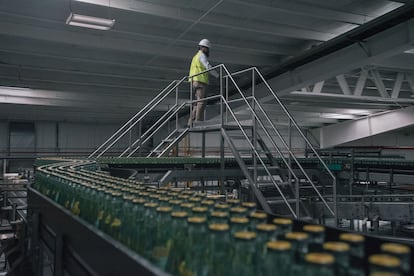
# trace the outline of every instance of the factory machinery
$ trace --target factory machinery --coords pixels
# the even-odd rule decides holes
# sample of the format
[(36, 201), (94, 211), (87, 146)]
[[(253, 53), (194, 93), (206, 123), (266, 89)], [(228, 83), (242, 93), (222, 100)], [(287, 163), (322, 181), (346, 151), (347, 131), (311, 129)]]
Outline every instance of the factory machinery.
[[(357, 268), (353, 275), (364, 275), (383, 266), (384, 258), (371, 261), (372, 254), (383, 253), (399, 257), (385, 270), (393, 270), (403, 275), (413, 275), (412, 260), (411, 224), (413, 220), (413, 199), (408, 188), (394, 181), (397, 177), (410, 175), (414, 168), (412, 162), (401, 159), (345, 157), (333, 154), (325, 155), (312, 144), (256, 67), (231, 74), (223, 64), (211, 69), (220, 71), (219, 94), (205, 98), (216, 116), (209, 116), (205, 122), (195, 122), (188, 126), (185, 117), (194, 102), (184, 82), (187, 77), (171, 83), (87, 158), (58, 159), (54, 158), (38, 160), (35, 167), (35, 181), (27, 188), (28, 212), (21, 215), (25, 222), (24, 236), (20, 239), (22, 262), (26, 261), (33, 274), (38, 275), (175, 275), (222, 275), (231, 273), (266, 274), (269, 264), (265, 261), (274, 250), (292, 250), (295, 259), (290, 260), (295, 274), (302, 275), (301, 269), (318, 271), (321, 258), (325, 260), (328, 270), (339, 275), (345, 265)], [(185, 260), (186, 252), (192, 253), (193, 247), (178, 243), (185, 253), (173, 247), (177, 228), (174, 217), (164, 216), (166, 223), (160, 226), (162, 214), (155, 215), (146, 209), (131, 215), (132, 206), (145, 202), (169, 207), (158, 211), (174, 210), (174, 203), (169, 201), (181, 199), (208, 209), (207, 214), (181, 205), (178, 210), (204, 217), (205, 227), (213, 222), (226, 222), (230, 227), (204, 229), (202, 241), (209, 241), (196, 251), (206, 252), (195, 264)], [(212, 238), (217, 236), (216, 231), (232, 232), (235, 224), (233, 217), (241, 217), (251, 222), (241, 230), (256, 232), (216, 244)], [(258, 88), (266, 90), (278, 107), (281, 114), (277, 125), (268, 117), (256, 95)], [(329, 252), (338, 259), (337, 245), (325, 247), (324, 242), (341, 241), (351, 246), (338, 246), (350, 257), (340, 264), (326, 256), (318, 256), (316, 263), (305, 255), (311, 252)], [(234, 264), (235, 260), (242, 264), (253, 257), (233, 252), (252, 252), (260, 252), (263, 247), (265, 252), (250, 265), (253, 272), (244, 265)], [(225, 251), (221, 244), (234, 250), (226, 254), (228, 266), (220, 268), (213, 256)], [(266, 239), (260, 238), (264, 232), (251, 223), (260, 219), (272, 233)], [(291, 246), (281, 245), (266, 247), (262, 240), (289, 241)], [(231, 216), (222, 220), (211, 215), (219, 207)], [(347, 231), (363, 231), (363, 235), (346, 240), (343, 235)], [(185, 232), (190, 239), (195, 221), (188, 221)], [(139, 133), (139, 137), (122, 148), (132, 132)], [(160, 118), (149, 126), (143, 127), (145, 121), (155, 115)], [(144, 225), (152, 225), (150, 231), (137, 234)], [(138, 217), (146, 224), (127, 224)], [(109, 206), (123, 206), (113, 214)], [(157, 238), (159, 233), (166, 237), (163, 243)], [(211, 152), (210, 140), (214, 140), (215, 149)], [(248, 246), (239, 244), (240, 240), (249, 241)], [(406, 238), (394, 237), (402, 231)], [(195, 273), (198, 267), (205, 267), (202, 271)], [(303, 234), (286, 235), (291, 231)], [(165, 196), (151, 197), (151, 193)], [(165, 106), (170, 107), (160, 115)], [(5, 206), (11, 203), (6, 199)]]

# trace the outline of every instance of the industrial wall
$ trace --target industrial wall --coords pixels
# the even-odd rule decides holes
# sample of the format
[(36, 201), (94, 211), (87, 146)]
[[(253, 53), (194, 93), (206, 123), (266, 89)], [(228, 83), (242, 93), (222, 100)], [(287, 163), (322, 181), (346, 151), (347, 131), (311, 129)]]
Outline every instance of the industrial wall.
[[(73, 155), (86, 155), (107, 139), (121, 124), (104, 124), (82, 123), (56, 122), (17, 122), (23, 124), (23, 126), (14, 131), (15, 122), (0, 121), (0, 157), (20, 155), (30, 156), (35, 155), (48, 155), (52, 154)], [(128, 136), (121, 140), (115, 149), (123, 148), (128, 144), (129, 140), (136, 137), (136, 133), (134, 131), (132, 137)], [(30, 124), (34, 125), (30, 129)]]
[(352, 147), (371, 148), (372, 151), (380, 151), (380, 154), (384, 156), (391, 156), (402, 157), (409, 160), (414, 160), (414, 148), (413, 144), (414, 138), (414, 128), (406, 128), (404, 129), (377, 135), (362, 139), (352, 142), (341, 145), (341, 146), (346, 147)]

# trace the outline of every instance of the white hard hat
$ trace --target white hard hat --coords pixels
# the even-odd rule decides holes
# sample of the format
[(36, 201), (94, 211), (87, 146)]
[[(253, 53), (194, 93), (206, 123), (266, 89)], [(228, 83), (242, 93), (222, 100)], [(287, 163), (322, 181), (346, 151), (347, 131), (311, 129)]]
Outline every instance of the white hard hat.
[(207, 39), (202, 39), (199, 43), (198, 45), (200, 46), (204, 46), (205, 47), (210, 48), (211, 45), (209, 40)]

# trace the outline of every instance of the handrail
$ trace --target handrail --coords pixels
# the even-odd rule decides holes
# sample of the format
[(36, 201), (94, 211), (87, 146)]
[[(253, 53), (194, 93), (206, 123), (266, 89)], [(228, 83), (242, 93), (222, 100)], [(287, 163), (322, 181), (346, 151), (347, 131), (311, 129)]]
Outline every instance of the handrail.
[[(223, 102), (226, 106), (230, 113), (230, 114), (234, 119), (236, 123), (241, 131), (247, 142), (262, 165), (268, 176), (272, 176), (266, 165), (260, 155), (257, 151), (254, 146), (251, 142), (248, 136), (231, 108), (222, 95), (221, 97)], [(281, 196), (283, 200), (286, 204), (289, 210), (295, 218), (297, 218), (296, 214), (293, 210), (283, 193), (273, 178), (274, 177), (270, 177), (270, 178), (272, 182), (275, 186)], [(254, 185), (254, 182), (250, 184)]]
[(322, 159), (313, 146), (304, 134), (290, 113), (273, 90), (260, 72), (257, 68), (258, 67), (252, 67), (259, 76), (265, 85), (282, 108), (285, 113), (293, 124), (304, 140), (311, 149), (313, 152), (317, 157), (321, 163), (332, 179), (333, 181), (333, 193), (334, 213), (335, 218), (337, 213), (336, 194), (336, 178), (326, 164)]
[[(298, 160), (295, 155), (289, 148), (289, 147), (284, 140), (279, 132), (275, 127), (274, 130), (278, 135), (282, 142), (297, 165), (301, 171), (313, 188), (326, 207), (330, 212), (333, 216), (335, 216), (335, 212), (330, 208), (328, 204), (315, 185), (306, 172), (301, 164)], [(259, 107), (268, 121), (272, 125), (272, 129), (273, 127), (272, 123), (270, 119), (264, 111), (257, 99), (254, 99), (256, 103)]]
[(289, 112), (270, 86), (264, 78), (262, 74), (258, 70), (255, 66), (254, 69), (268, 89), (272, 94), (282, 108), (285, 113), (292, 122), (302, 137), (311, 148), (323, 165), (333, 179), (337, 179), (335, 177), (329, 169), (325, 162), (323, 161), (319, 155), (316, 150), (304, 134), (298, 125), (296, 121)]
[[(87, 158), (93, 158), (97, 154), (95, 158), (99, 158), (124, 136), (140, 121), (160, 103), (169, 95), (181, 84), (186, 80), (193, 77), (203, 74), (221, 67), (223, 64), (219, 64), (210, 68), (199, 73), (184, 77), (179, 80), (174, 80), (157, 95), (154, 98), (129, 120), (122, 126), (111, 136), (92, 153)], [(98, 155), (97, 153), (103, 148), (104, 148)], [(173, 87), (170, 86), (176, 83)], [(132, 122), (135, 120), (134, 124)], [(127, 127), (127, 129), (124, 128)]]
[[(121, 132), (123, 128), (124, 128), (128, 125), (138, 117), (141, 116), (141, 113), (148, 108), (152, 106), (153, 106), (153, 104), (157, 99), (160, 96), (176, 81), (173, 81), (156, 96), (146, 105), (145, 104), (144, 108), (139, 111), (130, 119), (123, 125), (110, 137), (102, 144), (92, 153), (87, 157), (89, 158), (93, 158), (94, 155), (100, 150), (116, 136)], [(98, 156), (96, 157), (100, 157), (103, 153)], [(109, 146), (111, 147), (113, 144)], [(105, 151), (108, 150), (107, 148)]]
[[(153, 134), (155, 134), (162, 126), (166, 123), (182, 108), (188, 103), (185, 102), (183, 103), (177, 107), (175, 112), (173, 112), (165, 119), (163, 119), (163, 121), (155, 130), (152, 134), (151, 136), (150, 134), (143, 142), (143, 144), (147, 142), (152, 136)], [(127, 157), (131, 157), (139, 148), (140, 147), (137, 147), (128, 154)], [(158, 122), (159, 121), (161, 121), (161, 119), (160, 119), (152, 126), (155, 126)], [(169, 112), (165, 113), (168, 114), (168, 113)], [(137, 141), (139, 140), (138, 138)]]
[[(237, 125), (246, 140), (249, 148), (254, 157), (254, 165), (257, 161), (261, 165), (280, 195), (289, 210), (296, 219), (299, 215), (299, 178), (292, 166), (292, 161), (296, 164), (300, 171), (311, 185), (317, 195), (332, 215), (336, 217), (336, 179), (326, 164), (319, 155), (302, 131), (295, 120), (256, 67), (242, 70), (234, 73), (230, 73), (224, 64), (220, 64), (199, 73), (184, 77), (179, 80), (173, 81), (156, 96), (142, 109), (120, 128), (88, 157), (92, 158), (93, 156), (100, 157), (132, 129), (135, 125), (141, 121), (175, 90), (176, 96), (176, 103), (171, 107), (148, 129), (122, 152), (118, 157), (125, 156), (130, 157), (150, 139), (168, 122), (175, 116), (177, 116), (175, 130), (167, 136), (170, 137), (178, 132), (178, 115), (180, 110), (185, 106), (190, 105), (190, 112), (194, 103), (211, 99), (219, 99), (221, 102), (221, 126), (224, 124), (223, 118), (229, 114)], [(305, 142), (313, 152), (333, 180), (334, 206), (334, 211), (329, 205), (309, 176), (278, 129), (265, 111), (260, 103), (254, 95), (254, 87), (258, 83), (255, 79), (255, 74), (257, 74), (266, 87), (271, 93), (283, 111)], [(296, 190), (297, 208), (295, 212), (267, 166), (257, 148), (256, 140), (251, 141), (241, 123), (230, 104), (230, 103), (242, 101), (246, 105), (250, 112), (254, 123), (254, 128), (259, 127), (263, 131), (273, 147), (270, 153), (275, 150), (280, 156), (284, 165), (289, 169), (289, 180), (293, 177), (296, 181)], [(220, 95), (215, 95), (197, 100), (193, 100), (193, 91), (190, 92), (190, 101), (186, 100), (180, 105), (178, 103), (178, 88), (184, 81), (189, 80), (195, 76), (207, 73), (216, 69), (220, 69), (220, 75), (222, 78), (220, 82)], [(233, 77), (246, 72), (252, 72), (252, 96), (245, 96)], [(228, 88), (229, 80), (234, 86), (241, 98), (228, 100)], [(248, 171), (248, 169), (244, 170), (248, 175), (249, 183), (257, 190), (256, 183), (257, 167), (255, 166), (253, 173)], [(226, 90), (222, 91), (223, 85), (222, 79), (225, 80)], [(281, 145), (275, 141), (276, 137), (281, 140)], [(222, 135), (226, 135), (225, 130), (222, 126)], [(287, 151), (288, 157), (285, 157), (285, 150)], [(190, 82), (190, 91), (192, 87)]]
[[(311, 184), (318, 196), (323, 202), (325, 206), (330, 212), (334, 216), (336, 217), (336, 179), (327, 167), (325, 163), (323, 163), (334, 181), (333, 185), (334, 191), (333, 190), (334, 196), (334, 211), (330, 208), (328, 204), (318, 190), (295, 156), (290, 150), (288, 146), (284, 140), (281, 136), (279, 132), (275, 127), (273, 123), (262, 108), (261, 110), (265, 115), (266, 119), (269, 121), (272, 128), (278, 135), (284, 145), (288, 150), (293, 159), (307, 179)], [(236, 89), (244, 100), (247, 105), (251, 111), (253, 115), (258, 121), (261, 125), (264, 130), (265, 128), (263, 124), (262, 124), (260, 119), (235, 82), (232, 76), (225, 66), (223, 65), (224, 70), (226, 71), (227, 75), (232, 82)], [(259, 75), (269, 90), (271, 90), (272, 94), (276, 97), (279, 104), (302, 135), (307, 143), (310, 143), (303, 134), (298, 126), (296, 122), (275, 94), (271, 88), (264, 79), (262, 75), (258, 71), (256, 67), (252, 69), (259, 73)], [(239, 71), (241, 72), (245, 72), (249, 71), (249, 69)], [(260, 103), (254, 97), (253, 97), (256, 103)], [(240, 72), (235, 72), (237, 74)], [(262, 106), (259, 104), (260, 108)], [(314, 146), (310, 145), (312, 148)], [(283, 157), (283, 155), (280, 156)]]
[[(150, 151), (150, 152), (147, 156), (147, 157), (151, 157), (152, 154), (157, 151), (161, 148), (162, 143), (159, 143), (155, 148)], [(171, 139), (169, 138), (173, 137), (174, 134), (177, 133), (178, 129), (174, 129), (165, 139)]]
[(137, 139), (128, 147), (117, 157), (122, 157), (132, 148), (144, 137), (146, 137), (158, 123), (164, 121), (165, 119), (172, 110), (178, 106), (175, 104), (155, 122), (152, 126)]

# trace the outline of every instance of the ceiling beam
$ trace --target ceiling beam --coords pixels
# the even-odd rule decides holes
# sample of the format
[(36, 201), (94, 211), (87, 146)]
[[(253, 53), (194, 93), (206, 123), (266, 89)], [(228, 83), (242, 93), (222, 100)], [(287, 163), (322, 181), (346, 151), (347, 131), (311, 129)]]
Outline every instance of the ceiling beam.
[[(298, 67), (268, 80), (269, 84), (276, 89), (279, 96), (284, 95), (290, 92), (315, 83), (319, 81), (329, 79), (338, 75), (377, 61), (394, 55), (414, 47), (414, 18), (370, 37), (362, 42), (356, 42), (344, 48)], [(267, 92), (263, 89), (264, 100), (271, 100), (273, 97), (265, 96)]]
[[(269, 23), (253, 21), (243, 22), (243, 18), (231, 18), (227, 16), (214, 14), (209, 14), (207, 17), (202, 19), (198, 24), (219, 27), (223, 28), (264, 34), (278, 36), (282, 36), (303, 39), (307, 39), (321, 41), (326, 41), (337, 35), (335, 34), (310, 30), (305, 28), (301, 29), (297, 27), (285, 26), (277, 25)], [(196, 11), (186, 8), (169, 7), (164, 5), (157, 4), (136, 0), (134, 1), (126, 0), (111, 1), (111, 7), (123, 10), (133, 11), (138, 13), (166, 18), (193, 23), (198, 20), (203, 11)], [(104, 6), (108, 6), (108, 2), (100, 0), (75, 0), (78, 2), (82, 2), (95, 5)]]
[[(109, 112), (121, 109), (137, 110), (145, 105), (148, 96), (141, 96), (138, 94), (135, 96), (125, 96), (121, 97), (100, 95), (98, 93), (94, 95), (89, 94), (87, 95), (81, 93), (49, 91), (33, 89), (4, 87), (0, 87), (0, 103), (5, 104), (33, 105), (42, 106), (72, 107), (96, 110), (104, 110), (105, 112)], [(165, 110), (167, 106), (171, 106), (175, 103), (175, 99), (166, 99), (157, 108), (157, 110)]]
[[(140, 53), (165, 57), (188, 59), (194, 54), (194, 47), (171, 46), (167, 52), (164, 43), (154, 43), (153, 41), (135, 40), (128, 38), (121, 38), (109, 36), (103, 36), (99, 33), (74, 32), (69, 27), (65, 30), (58, 30), (49, 28), (12, 23), (0, 22), (0, 34), (49, 41), (94, 48), (121, 51), (125, 51), (135, 53)], [(231, 51), (217, 51), (214, 57), (222, 62), (227, 62), (235, 64), (254, 65), (267, 65), (274, 64), (279, 62), (279, 58), (271, 55), (259, 55), (255, 54), (247, 55)]]
[(305, 97), (316, 100), (317, 99), (332, 99), (333, 101), (338, 100), (352, 100), (361, 102), (388, 103), (392, 104), (393, 103), (408, 103), (412, 104), (414, 103), (414, 99), (410, 98), (395, 98), (385, 97), (363, 96), (347, 95), (341, 94), (325, 93), (315, 94), (307, 92), (298, 91), (294, 91), (290, 95)]
[(408, 107), (392, 111), (376, 114), (362, 118), (319, 128), (314, 132), (318, 134), (321, 148), (328, 148), (360, 139), (406, 127), (414, 125), (414, 107)]
[[(295, 47), (275, 44), (274, 40), (264, 40), (261, 37), (261, 42), (259, 43), (256, 38), (260, 38), (261, 35), (256, 36), (251, 34), (242, 38), (242, 42), (237, 45), (233, 45), (235, 40), (240, 40), (240, 33), (230, 33), (216, 41), (214, 41), (214, 48), (225, 51), (236, 51), (241, 53), (250, 54), (254, 53), (265, 54), (287, 55), (289, 56), (297, 54), (302, 49), (299, 47)], [(183, 38), (177, 39), (176, 35), (181, 30), (170, 27), (158, 27), (154, 25), (142, 24), (134, 24), (133, 28), (129, 29), (111, 29), (111, 35), (116, 35), (120, 37), (126, 37), (138, 40), (152, 41), (155, 43), (162, 43), (167, 44), (173, 41), (178, 45), (183, 45), (186, 47), (194, 47), (197, 41), (187, 40)], [(47, 24), (51, 29), (58, 29), (62, 27), (62, 21), (47, 19), (39, 17), (24, 15), (11, 12), (4, 12), (0, 11), (0, 14), (5, 21), (18, 22), (23, 19), (31, 21), (31, 25), (43, 25)], [(186, 37), (198, 37), (199, 33), (190, 30), (190, 31), (186, 33)], [(205, 31), (205, 36), (217, 36), (217, 30)]]
[(414, 54), (402, 53), (399, 54), (385, 59), (377, 60), (375, 60), (372, 65), (388, 69), (399, 72), (400, 71), (414, 71)]
[(366, 15), (348, 12), (344, 12), (328, 8), (320, 7), (314, 5), (295, 2), (283, 1), (275, 1), (269, 4), (262, 4), (258, 2), (238, 0), (227, 0), (225, 1), (235, 5), (248, 7), (261, 12), (268, 12), (274, 14), (280, 13), (294, 15), (304, 17), (314, 18), (360, 25), (365, 23), (373, 19), (373, 17)]
[[(111, 54), (106, 54), (106, 60), (102, 58), (100, 59), (87, 54), (89, 51), (80, 51), (73, 55), (72, 56), (60, 55), (48, 52), (48, 48), (44, 47), (43, 49), (39, 48), (28, 50), (17, 45), (13, 46), (9, 44), (0, 46), (0, 64), (7, 64), (24, 65), (63, 69), (81, 70), (98, 73), (101, 72), (117, 72), (125, 76), (129, 75), (136, 76), (137, 74), (144, 75), (146, 74), (154, 76), (154, 71), (156, 71), (158, 77), (166, 79), (175, 79), (188, 73), (188, 69), (181, 66), (173, 67), (166, 64), (154, 65), (144, 65), (137, 63), (126, 63), (122, 61), (122, 54), (118, 54), (118, 60), (109, 60)], [(62, 47), (60, 51), (65, 51)]]

